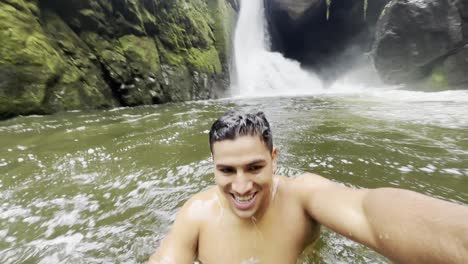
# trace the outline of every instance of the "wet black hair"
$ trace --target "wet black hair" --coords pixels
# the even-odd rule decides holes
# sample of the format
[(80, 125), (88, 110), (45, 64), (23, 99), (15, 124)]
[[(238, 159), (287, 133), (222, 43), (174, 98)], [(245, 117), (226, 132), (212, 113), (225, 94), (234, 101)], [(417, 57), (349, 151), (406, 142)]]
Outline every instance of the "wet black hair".
[(213, 144), (216, 142), (226, 140), (233, 140), (240, 136), (258, 136), (271, 153), (273, 150), (273, 140), (269, 122), (267, 120), (263, 112), (251, 113), (247, 113), (231, 111), (223, 115), (214, 122), (210, 130), (209, 135), (210, 150), (213, 152)]

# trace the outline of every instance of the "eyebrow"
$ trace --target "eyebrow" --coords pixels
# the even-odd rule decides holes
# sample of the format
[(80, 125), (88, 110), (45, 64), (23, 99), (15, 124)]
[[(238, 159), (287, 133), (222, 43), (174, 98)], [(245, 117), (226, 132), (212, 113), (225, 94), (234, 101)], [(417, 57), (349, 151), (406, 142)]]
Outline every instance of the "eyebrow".
[[(255, 159), (257, 160), (253, 160), (253, 161), (248, 163), (248, 164), (242, 166), (250, 166), (260, 163), (266, 163), (266, 160), (262, 159)], [(232, 168), (236, 166), (222, 164), (218, 164), (217, 163), (216, 168)]]

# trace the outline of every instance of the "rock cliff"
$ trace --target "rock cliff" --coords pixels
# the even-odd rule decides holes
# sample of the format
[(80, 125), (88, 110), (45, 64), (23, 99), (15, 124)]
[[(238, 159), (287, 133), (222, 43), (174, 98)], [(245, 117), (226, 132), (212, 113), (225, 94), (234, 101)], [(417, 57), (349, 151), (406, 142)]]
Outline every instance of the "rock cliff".
[(156, 104), (174, 101), (214, 98), (223, 94), (229, 84), (229, 68), (232, 31), (234, 27), (238, 2), (233, 0), (42, 0), (2, 0), (0, 6), (0, 119), (17, 115), (46, 114), (64, 110), (108, 108), (118, 106), (133, 106), (145, 104)]

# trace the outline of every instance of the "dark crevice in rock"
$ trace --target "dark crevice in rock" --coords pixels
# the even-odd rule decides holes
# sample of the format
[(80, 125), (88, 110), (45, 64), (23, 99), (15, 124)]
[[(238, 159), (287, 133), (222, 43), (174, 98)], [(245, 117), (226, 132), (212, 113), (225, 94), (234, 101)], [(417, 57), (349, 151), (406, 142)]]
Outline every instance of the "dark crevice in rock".
[[(47, 104), (54, 95), (54, 91), (56, 87), (59, 83), (61, 79), (61, 73), (58, 73), (55, 75), (46, 82), (45, 95), (43, 99), (42, 104), (44, 110), (47, 111), (45, 108), (47, 108)], [(50, 108), (48, 112), (50, 112), (51, 109)]]
[(99, 62), (99, 64), (104, 82), (108, 85), (111, 90), (113, 97), (117, 99), (117, 100), (121, 106), (127, 106), (124, 99), (120, 89), (121, 85), (121, 84), (117, 82), (113, 77), (112, 79), (111, 73), (103, 62)]

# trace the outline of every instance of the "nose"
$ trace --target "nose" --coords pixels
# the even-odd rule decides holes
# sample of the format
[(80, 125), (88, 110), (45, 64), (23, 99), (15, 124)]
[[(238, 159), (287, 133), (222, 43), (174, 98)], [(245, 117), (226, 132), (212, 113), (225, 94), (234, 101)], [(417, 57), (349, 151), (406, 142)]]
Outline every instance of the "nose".
[(237, 194), (242, 196), (248, 194), (253, 188), (253, 183), (242, 173), (244, 172), (238, 172), (235, 179), (232, 184), (232, 191), (233, 191)]

